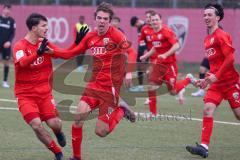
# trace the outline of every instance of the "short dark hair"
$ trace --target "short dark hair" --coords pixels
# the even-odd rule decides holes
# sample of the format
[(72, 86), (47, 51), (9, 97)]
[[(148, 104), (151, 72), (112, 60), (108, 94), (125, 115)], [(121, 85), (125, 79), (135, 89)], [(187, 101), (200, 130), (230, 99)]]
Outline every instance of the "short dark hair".
[(136, 22), (138, 21), (138, 17), (134, 16), (133, 16), (130, 21), (131, 26), (135, 26)]
[(222, 5), (216, 3), (214, 4), (210, 3), (206, 5), (205, 8), (206, 9), (214, 9), (215, 11), (215, 15), (220, 17), (219, 21), (221, 21), (224, 17), (224, 11)]
[(47, 18), (44, 16), (38, 13), (33, 13), (31, 14), (30, 14), (26, 21), (26, 24), (29, 30), (31, 30), (33, 26), (35, 26), (39, 24), (41, 20), (43, 21), (47, 21)]
[(6, 8), (11, 9), (12, 6), (10, 5), (12, 4), (6, 3), (3, 5), (3, 8)]
[(121, 22), (121, 19), (119, 17), (115, 16), (114, 15), (112, 19), (114, 19), (118, 21), (119, 22)]
[(114, 11), (112, 9), (112, 5), (110, 3), (102, 2), (103, 3), (99, 4), (94, 14), (95, 18), (96, 18), (98, 12), (101, 11), (108, 13), (109, 13), (110, 17), (110, 21), (111, 21), (114, 14)]

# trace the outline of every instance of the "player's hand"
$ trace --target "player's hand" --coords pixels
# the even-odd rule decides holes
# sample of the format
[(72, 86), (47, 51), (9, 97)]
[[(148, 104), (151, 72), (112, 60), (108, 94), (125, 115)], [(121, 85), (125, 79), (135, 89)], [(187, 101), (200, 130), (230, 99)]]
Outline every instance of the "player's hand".
[(208, 85), (208, 83), (204, 80), (206, 79), (200, 79), (196, 81), (196, 86), (202, 89), (205, 89)]
[(160, 54), (162, 55), (158, 55), (158, 58), (164, 60), (168, 57), (164, 54)]
[(144, 55), (140, 57), (140, 60), (143, 62), (145, 62), (147, 59), (148, 58)]
[(209, 84), (211, 84), (217, 81), (217, 77), (213, 74), (211, 73), (207, 73), (207, 77), (206, 75), (205, 81)]
[(78, 45), (88, 32), (89, 30), (90, 29), (86, 26), (85, 26), (81, 28), (80, 31), (76, 33), (75, 44)]
[(11, 42), (9, 41), (8, 41), (4, 43), (3, 47), (6, 49), (10, 47), (11, 46)]
[(44, 38), (41, 43), (41, 44), (38, 49), (37, 52), (38, 55), (40, 56), (48, 50), (50, 49), (47, 47), (48, 41), (46, 38)]
[(125, 79), (124, 83), (127, 88), (130, 88), (132, 85), (132, 76), (131, 72), (128, 72), (125, 77)]

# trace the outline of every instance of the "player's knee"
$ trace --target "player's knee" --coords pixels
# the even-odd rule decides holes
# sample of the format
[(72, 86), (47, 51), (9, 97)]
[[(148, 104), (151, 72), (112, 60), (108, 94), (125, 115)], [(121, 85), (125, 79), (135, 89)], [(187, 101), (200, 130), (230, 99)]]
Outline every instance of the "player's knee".
[(169, 91), (170, 95), (176, 95), (176, 91), (175, 90), (171, 90)]
[(99, 136), (100, 137), (106, 137), (108, 135), (108, 131), (105, 129), (95, 129), (95, 134)]
[(54, 130), (57, 130), (61, 128), (61, 120), (58, 118), (52, 118), (54, 119), (49, 119), (51, 120), (47, 121), (48, 126)]
[(77, 128), (81, 128), (83, 126), (84, 122), (85, 121), (76, 120), (75, 119), (74, 124)]
[(34, 122), (30, 124), (31, 128), (36, 132), (40, 132), (43, 127), (42, 123), (40, 122)]
[(205, 107), (203, 111), (203, 116), (205, 117), (209, 117), (213, 116), (213, 112), (210, 107)]

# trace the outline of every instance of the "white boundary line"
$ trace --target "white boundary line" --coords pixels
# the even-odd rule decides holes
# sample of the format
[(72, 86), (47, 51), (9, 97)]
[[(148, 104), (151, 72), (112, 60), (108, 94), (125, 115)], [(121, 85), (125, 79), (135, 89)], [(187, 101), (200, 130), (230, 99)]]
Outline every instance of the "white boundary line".
[[(177, 116), (164, 114), (159, 114), (155, 117), (153, 116), (149, 113), (147, 113), (135, 112), (135, 115), (139, 116), (139, 117), (148, 119), (151, 118), (161, 119), (162, 117), (165, 118), (175, 118), (179, 120), (183, 120), (198, 121), (202, 122), (202, 119), (190, 117), (187, 117), (188, 118), (184, 117)], [(214, 123), (225, 124), (239, 126), (240, 124), (240, 123), (234, 122), (218, 121), (214, 121)], [(18, 111), (18, 108), (16, 107), (0, 107), (0, 110), (11, 110)], [(18, 101), (14, 100), (8, 99), (0, 99), (0, 101), (5, 102), (14, 102), (14, 103)], [(78, 106), (71, 106), (72, 109), (76, 108)]]

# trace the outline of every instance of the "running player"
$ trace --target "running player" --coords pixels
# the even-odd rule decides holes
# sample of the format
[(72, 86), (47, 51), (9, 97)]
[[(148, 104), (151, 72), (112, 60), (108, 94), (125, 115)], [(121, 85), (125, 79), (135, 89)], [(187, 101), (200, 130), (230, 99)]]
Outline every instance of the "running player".
[(213, 125), (213, 117), (216, 110), (219, 105), (223, 99), (227, 100), (229, 103), (233, 112), (238, 120), (240, 120), (240, 95), (239, 97), (240, 90), (239, 79), (239, 75), (234, 66), (234, 54), (235, 50), (232, 45), (232, 39), (230, 35), (226, 32), (219, 28), (219, 22), (224, 18), (224, 12), (222, 6), (218, 4), (207, 4), (204, 9), (204, 15), (203, 15), (206, 26), (209, 31), (209, 35), (205, 38), (204, 43), (207, 56), (209, 61), (210, 67), (210, 72), (203, 81), (199, 81), (198, 85), (205, 89), (209, 84), (209, 87), (204, 98), (204, 105), (203, 116), (202, 129), (201, 144), (196, 146), (186, 146), (186, 150), (193, 154), (198, 155), (204, 158), (208, 157), (208, 153), (210, 141), (212, 133)]
[(33, 13), (27, 18), (26, 23), (29, 30), (25, 37), (19, 41), (14, 45), (13, 54), (15, 73), (15, 95), (17, 99), (19, 109), (26, 123), (32, 128), (36, 135), (39, 140), (51, 151), (55, 154), (56, 160), (63, 160), (63, 155), (61, 149), (55, 142), (48, 131), (43, 127), (42, 121), (45, 121), (47, 125), (51, 128), (57, 138), (58, 142), (61, 147), (65, 147), (66, 143), (65, 137), (62, 131), (62, 127), (61, 120), (57, 117), (56, 110), (52, 93), (52, 89), (51, 78), (53, 71), (51, 59), (52, 58), (49, 54), (44, 54), (44, 49), (47, 45), (46, 41), (41, 41), (38, 39), (46, 37), (47, 29), (48, 31), (47, 19), (45, 16), (35, 13)]
[[(177, 68), (175, 52), (178, 50), (179, 46), (178, 40), (176, 36), (172, 30), (166, 26), (162, 24), (161, 15), (155, 12), (151, 13), (151, 28), (148, 28), (148, 30), (144, 30), (141, 35), (141, 40), (147, 40), (147, 45), (149, 52), (148, 52), (139, 58), (143, 61), (150, 57), (150, 61), (152, 64), (150, 71), (149, 80), (151, 85), (162, 85), (163, 81), (167, 86), (170, 94), (175, 95), (179, 93), (180, 104), (184, 103), (183, 102), (183, 96), (184, 88), (190, 83), (194, 83), (194, 77), (190, 74), (182, 81), (176, 82), (178, 69)], [(149, 87), (149, 98), (150, 102), (149, 103), (150, 111), (153, 115), (157, 115), (157, 106), (156, 91), (153, 87)], [(167, 67), (167, 73), (163, 76), (163, 71), (161, 66)]]
[[(95, 14), (97, 29), (91, 32), (89, 32), (77, 46), (70, 50), (66, 50), (58, 49), (57, 47), (49, 45), (50, 53), (52, 52), (55, 56), (67, 59), (77, 55), (90, 48), (90, 53), (93, 57), (93, 72), (91, 80), (88, 83), (78, 105), (75, 121), (72, 126), (72, 140), (73, 156), (69, 159), (74, 160), (80, 160), (81, 158), (82, 129), (84, 121), (92, 110), (99, 108), (99, 113), (98, 120), (96, 124), (95, 132), (99, 137), (104, 137), (111, 133), (116, 126), (123, 117), (128, 118), (131, 122), (135, 122), (135, 116), (133, 111), (124, 103), (118, 104), (119, 94), (122, 83), (126, 72), (125, 68), (126, 58), (125, 52), (127, 49), (129, 54), (128, 56), (129, 62), (135, 62), (136, 54), (132, 48), (129, 48), (130, 45), (123, 33), (116, 28), (110, 25), (111, 20), (114, 14), (110, 4), (102, 2), (97, 8)], [(109, 110), (111, 107), (113, 111), (110, 114)]]

